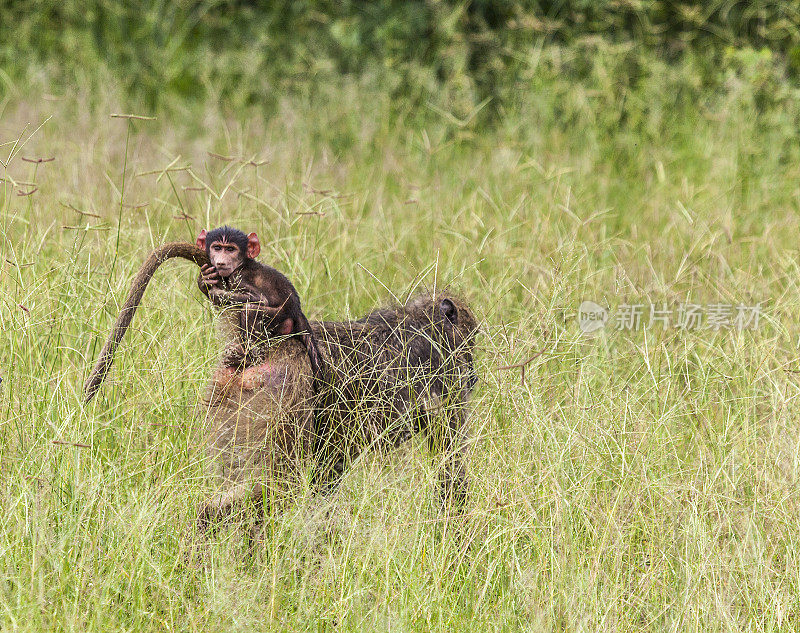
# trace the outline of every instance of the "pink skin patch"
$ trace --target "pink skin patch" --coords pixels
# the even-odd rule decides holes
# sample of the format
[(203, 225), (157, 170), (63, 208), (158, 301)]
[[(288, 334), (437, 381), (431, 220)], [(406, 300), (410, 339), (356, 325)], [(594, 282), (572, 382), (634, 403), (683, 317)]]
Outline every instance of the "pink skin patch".
[(283, 322), (280, 329), (280, 335), (288, 335), (292, 333), (293, 327), (293, 322), (291, 318), (286, 318)]
[(213, 376), (213, 381), (222, 388), (227, 387), (234, 377), (236, 372), (235, 368), (230, 367), (221, 368), (216, 370)]
[(239, 373), (232, 366), (219, 369), (214, 373), (213, 380), (220, 389), (225, 390), (237, 387), (243, 390), (252, 391), (261, 389), (278, 390), (282, 389), (287, 379), (288, 369), (281, 365), (268, 362), (258, 366), (250, 367)]
[(278, 389), (282, 387), (286, 380), (287, 368), (271, 363), (264, 363), (264, 364), (246, 369), (242, 375), (242, 385), (243, 389), (254, 390), (259, 388)]

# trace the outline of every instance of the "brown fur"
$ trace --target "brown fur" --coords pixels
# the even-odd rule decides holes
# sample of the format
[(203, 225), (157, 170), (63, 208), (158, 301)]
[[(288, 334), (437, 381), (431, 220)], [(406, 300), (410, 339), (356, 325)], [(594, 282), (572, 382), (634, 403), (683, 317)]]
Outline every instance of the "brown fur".
[(301, 463), (310, 454), (313, 431), (312, 373), (305, 347), (299, 340), (288, 338), (261, 350), (261, 364), (240, 371), (223, 365), (217, 369), (207, 390), (205, 401), (207, 422), (209, 426), (208, 450), (217, 464), (224, 491), (203, 505), (198, 516), (198, 526), (202, 531), (246, 506), (260, 508), (265, 492), (262, 485), (268, 484), (267, 494), (272, 496), (284, 489), (296, 474)]
[(175, 242), (166, 244), (154, 250), (143, 264), (133, 280), (127, 297), (118, 316), (111, 333), (100, 354), (99, 358), (84, 386), (84, 399), (86, 403), (92, 399), (99, 388), (112, 364), (115, 351), (128, 328), (150, 280), (159, 266), (165, 261), (171, 258), (178, 257), (190, 260), (201, 266), (209, 263), (208, 257), (205, 251), (192, 244), (183, 242)]
[[(263, 512), (262, 500), (281, 492), (308, 455), (316, 464), (317, 484), (325, 490), (336, 486), (346, 467), (365, 449), (395, 447), (416, 432), (424, 433), (432, 450), (444, 458), (439, 480), (442, 501), (464, 502), (467, 484), (464, 462), (465, 445), (468, 437), (467, 406), (476, 380), (473, 359), (477, 324), (467, 304), (454, 295), (443, 294), (417, 296), (405, 305), (380, 309), (355, 322), (311, 322), (311, 329), (318, 342), (323, 364), (316, 381), (302, 345), (295, 339), (285, 339), (271, 346), (256, 344), (261, 364), (241, 371), (222, 365), (215, 373), (207, 394), (210, 452), (218, 462), (225, 491), (207, 503), (199, 510), (198, 525), (203, 530), (243, 508)], [(234, 313), (222, 321), (226, 328), (235, 328), (237, 317)]]
[[(291, 335), (300, 338), (305, 346), (314, 372), (318, 370), (318, 352), (311, 336), (308, 320), (302, 310), (299, 296), (293, 284), (279, 271), (242, 254), (239, 266), (229, 276), (219, 278), (214, 286), (208, 286), (202, 273), (198, 279), (198, 286), (214, 305), (229, 313), (227, 319), (232, 327), (222, 362), (228, 366), (242, 368), (258, 363), (258, 349), (273, 336), (280, 335)], [(213, 245), (208, 243), (207, 251)]]
[(442, 500), (464, 501), (467, 484), (464, 463), (464, 452), (468, 433), (467, 406), (476, 379), (473, 360), (477, 323), (466, 302), (449, 292), (416, 296), (405, 305), (379, 309), (356, 321), (342, 322), (312, 322), (311, 327), (321, 353), (324, 369), (318, 385), (314, 454), (319, 463), (319, 482), (324, 487), (335, 486), (349, 463), (364, 449), (396, 446), (416, 432), (424, 433), (432, 450), (445, 458), (439, 481)]

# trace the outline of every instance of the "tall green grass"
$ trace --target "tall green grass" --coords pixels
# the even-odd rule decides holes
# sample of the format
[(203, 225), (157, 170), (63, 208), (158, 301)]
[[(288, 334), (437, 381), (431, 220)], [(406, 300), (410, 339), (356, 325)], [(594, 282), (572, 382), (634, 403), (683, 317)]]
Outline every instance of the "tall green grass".
[[(422, 128), (411, 124), (386, 96), (353, 79), (281, 100), (275, 117), (203, 104), (181, 116), (141, 122), (109, 117), (131, 106), (115, 92), (51, 94), (15, 84), (0, 114), (0, 373), (0, 630), (372, 630), (795, 631), (799, 618), (798, 417), (797, 115), (793, 91), (756, 58), (744, 58), (714, 91), (698, 86), (691, 59), (674, 66), (650, 62), (635, 85), (625, 83), (629, 49), (603, 45), (590, 56), (569, 48), (542, 48), (514, 102), (490, 134), (471, 121), (436, 111)], [(242, 531), (232, 528), (211, 539), (202, 557), (190, 557), (195, 508), (216, 486), (202, 448), (204, 427), (195, 406), (218, 352), (212, 313), (195, 288), (195, 270), (173, 261), (157, 273), (105, 386), (91, 406), (82, 406), (79, 391), (139, 264), (152, 246), (225, 222), (260, 233), (263, 259), (292, 277), (310, 318), (349, 318), (419, 287), (450, 284), (471, 299), (482, 325), (470, 458), (471, 498), (461, 517), (442, 513), (436, 503), (436, 461), (418, 439), (391, 456), (367, 456), (349, 471), (338, 494), (322, 500), (306, 492), (267, 522), (264, 542), (250, 559)], [(614, 307), (624, 302), (764, 303), (763, 327), (753, 332), (653, 330), (583, 336), (576, 323), (577, 307), (584, 298)], [(585, 80), (573, 81), (567, 71), (573, 64), (589, 64)], [(502, 368), (531, 359), (525, 370)]]

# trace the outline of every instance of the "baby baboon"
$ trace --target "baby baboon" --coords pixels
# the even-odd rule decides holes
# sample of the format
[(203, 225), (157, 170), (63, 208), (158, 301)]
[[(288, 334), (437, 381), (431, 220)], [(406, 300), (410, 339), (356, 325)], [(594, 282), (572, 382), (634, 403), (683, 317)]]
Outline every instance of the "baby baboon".
[(197, 239), (197, 246), (207, 253), (210, 263), (202, 267), (198, 283), (201, 290), (218, 307), (236, 309), (223, 311), (224, 319), (231, 328), (227, 333), (228, 343), (222, 362), (230, 367), (244, 367), (258, 363), (260, 359), (251, 357), (251, 353), (259, 350), (258, 342), (276, 335), (293, 336), (300, 338), (305, 346), (314, 372), (318, 371), (318, 354), (307, 319), (302, 311), (298, 293), (289, 280), (279, 271), (255, 260), (261, 249), (257, 233), (246, 233), (224, 225), (209, 232), (202, 230)]
[(179, 257), (195, 262), (202, 269), (198, 285), (215, 305), (235, 308), (226, 312), (223, 321), (229, 328), (224, 334), (227, 344), (223, 362), (232, 368), (258, 364), (259, 358), (248, 358), (247, 343), (279, 335), (300, 337), (305, 346), (314, 370), (318, 368), (318, 356), (307, 320), (301, 309), (299, 297), (293, 285), (281, 272), (254, 260), (260, 251), (260, 243), (256, 233), (246, 234), (226, 226), (208, 232), (202, 230), (195, 245), (183, 242), (168, 243), (154, 250), (143, 264), (132, 282), (129, 293), (99, 358), (84, 387), (86, 403), (91, 400), (102, 383), (113, 361), (114, 354), (133, 318), (148, 284), (158, 267), (167, 259)]
[(424, 432), (433, 451), (444, 455), (445, 462), (440, 475), (441, 500), (462, 503), (467, 492), (463, 458), (468, 431), (467, 408), (469, 397), (477, 381), (473, 361), (477, 324), (472, 312), (464, 301), (449, 293), (417, 295), (405, 305), (380, 309), (354, 322), (312, 322), (311, 327), (321, 354), (323, 370), (317, 383), (314, 456), (318, 463), (318, 482), (324, 488), (335, 486), (347, 465), (365, 448), (395, 446), (417, 432)]

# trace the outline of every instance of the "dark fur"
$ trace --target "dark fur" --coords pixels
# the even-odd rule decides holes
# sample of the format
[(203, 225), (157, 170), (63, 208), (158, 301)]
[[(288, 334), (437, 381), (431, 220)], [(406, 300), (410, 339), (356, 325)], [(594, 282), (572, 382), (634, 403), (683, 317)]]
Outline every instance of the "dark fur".
[(241, 253), (247, 253), (248, 239), (247, 234), (240, 230), (226, 225), (220, 227), (213, 229), (206, 234), (206, 251), (210, 256), (210, 247), (214, 242), (221, 241), (225, 241), (237, 245)]
[[(241, 505), (260, 507), (264, 492), (253, 472), (263, 475), (274, 472), (277, 428), (283, 428), (278, 452), (285, 455), (312, 455), (316, 463), (317, 486), (327, 490), (336, 486), (348, 464), (367, 448), (396, 446), (416, 432), (424, 432), (433, 451), (444, 454), (444, 466), (440, 478), (442, 499), (463, 502), (467, 487), (463, 459), (467, 433), (467, 404), (476, 380), (473, 359), (477, 323), (465, 302), (450, 293), (416, 296), (405, 305), (379, 309), (356, 321), (309, 323), (300, 308), (300, 298), (289, 280), (280, 272), (246, 257), (240, 267), (209, 290), (199, 279), (199, 286), (217, 306), (233, 308), (223, 312), (222, 325), (228, 329), (221, 365), (211, 384), (208, 397), (212, 452), (222, 456), (223, 477), (228, 490), (205, 505), (199, 515), (199, 526), (205, 528), (215, 519), (223, 519)], [(215, 239), (223, 239), (245, 253), (245, 234), (225, 227), (206, 235), (208, 250)], [(313, 381), (308, 381), (293, 336), (302, 336)], [(290, 317), (294, 327), (287, 338), (274, 339), (276, 324)], [(282, 420), (293, 420), (293, 433)]]
[[(254, 259), (243, 256), (243, 264), (228, 277), (220, 279), (220, 287), (207, 288), (202, 282), (202, 275), (198, 280), (199, 289), (219, 308), (234, 308), (228, 315), (238, 330), (237, 340), (228, 345), (224, 361), (227, 366), (245, 368), (259, 363), (258, 351), (266, 340), (276, 335), (278, 329), (287, 319), (291, 319), (291, 331), (285, 334), (301, 339), (306, 348), (313, 371), (317, 373), (319, 369), (319, 354), (306, 317), (302, 310), (299, 295), (289, 279), (278, 270), (260, 263)], [(222, 236), (239, 246), (241, 253), (246, 253), (247, 237), (243, 232), (226, 226), (208, 232), (206, 239), (206, 253), (210, 252), (211, 245)], [(241, 239), (245, 241), (242, 251)]]
[(336, 487), (346, 467), (365, 449), (395, 447), (418, 431), (424, 433), (432, 450), (445, 457), (440, 477), (441, 501), (463, 503), (467, 487), (463, 456), (468, 435), (468, 400), (477, 381), (473, 361), (477, 324), (467, 304), (452, 294), (414, 296), (406, 305), (378, 309), (360, 320), (345, 322), (312, 322), (310, 326), (320, 348), (322, 368), (314, 380), (304, 347), (290, 337), (270, 346), (260, 343), (255, 346), (264, 364), (241, 371), (224, 365), (216, 372), (207, 395), (208, 417), (211, 424), (210, 447), (212, 454), (220, 458), (225, 491), (204, 505), (197, 520), (201, 530), (243, 508), (256, 509), (256, 521), (263, 510), (262, 499), (274, 496), (274, 490), (263, 490), (264, 480), (277, 491), (285, 487), (274, 475), (295, 472), (303, 457), (310, 456), (315, 464), (316, 485), (327, 492)]
[(311, 322), (311, 328), (320, 349), (324, 369), (317, 383), (314, 456), (318, 461), (319, 484), (325, 489), (335, 486), (348, 464), (366, 448), (396, 446), (416, 432), (425, 432), (430, 448), (446, 457), (440, 480), (442, 500), (464, 501), (467, 486), (463, 457), (467, 435), (467, 404), (476, 381), (473, 357), (477, 330), (476, 320), (465, 302), (452, 294), (414, 296), (406, 305), (377, 310), (358, 320), (347, 322)]

